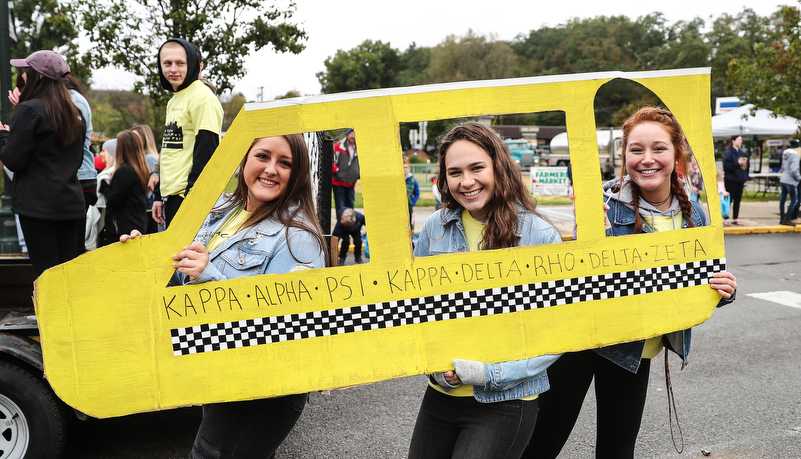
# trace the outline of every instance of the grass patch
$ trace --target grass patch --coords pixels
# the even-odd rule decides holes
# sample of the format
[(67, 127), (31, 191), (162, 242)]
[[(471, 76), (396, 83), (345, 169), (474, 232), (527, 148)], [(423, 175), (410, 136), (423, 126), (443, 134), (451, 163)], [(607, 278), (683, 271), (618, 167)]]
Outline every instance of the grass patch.
[[(741, 202), (762, 202), (779, 201), (781, 195), (778, 193), (769, 192), (764, 194), (764, 196), (762, 192), (758, 192), (751, 190), (744, 190)], [(702, 190), (699, 195), (699, 199), (705, 202), (707, 201), (706, 190)]]
[(567, 196), (537, 195), (533, 196), (536, 200), (538, 205), (572, 205), (572, 200)]

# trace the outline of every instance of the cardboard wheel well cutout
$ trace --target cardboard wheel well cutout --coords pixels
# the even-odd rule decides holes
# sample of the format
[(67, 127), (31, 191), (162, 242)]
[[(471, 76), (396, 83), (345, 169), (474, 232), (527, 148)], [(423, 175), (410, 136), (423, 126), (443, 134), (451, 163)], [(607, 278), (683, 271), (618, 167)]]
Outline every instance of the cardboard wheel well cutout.
[[(696, 325), (709, 318), (720, 296), (706, 284), (711, 272), (725, 269), (721, 214), (711, 214), (711, 226), (612, 238), (605, 237), (592, 98), (600, 86), (614, 78), (632, 79), (656, 93), (680, 121), (705, 178), (715, 177), (709, 106), (709, 68), (654, 72), (585, 74), (471, 82), (347, 93), (245, 105), (167, 231), (99, 249), (46, 271), (36, 282), (35, 299), (48, 381), (66, 403), (97, 418), (197, 404), (259, 398), (340, 387), (450, 369), (452, 358), (496, 362), (589, 348), (650, 337)], [(547, 245), (414, 258), (409, 242), (407, 209), (400, 152), (399, 123), (505, 113), (519, 113), (558, 110), (566, 114), (574, 176), (579, 240)], [(369, 216), (371, 264), (242, 278), (196, 285), (165, 287), (173, 272), (171, 256), (192, 240), (253, 138), (324, 130), (351, 126), (357, 133), (365, 209)], [(711, 209), (720, 209), (715, 194), (709, 196)]]

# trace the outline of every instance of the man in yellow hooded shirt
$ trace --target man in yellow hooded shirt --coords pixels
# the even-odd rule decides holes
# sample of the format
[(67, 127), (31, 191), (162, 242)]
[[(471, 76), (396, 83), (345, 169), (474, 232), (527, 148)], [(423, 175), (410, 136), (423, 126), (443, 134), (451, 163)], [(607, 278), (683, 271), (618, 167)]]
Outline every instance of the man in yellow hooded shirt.
[(158, 168), (158, 176), (150, 179), (156, 196), (152, 212), (153, 220), (168, 227), (184, 199), (219, 144), (223, 117), (223, 109), (215, 94), (200, 79), (203, 63), (198, 49), (186, 40), (172, 37), (161, 46), (158, 54), (160, 82), (163, 88), (174, 93), (167, 105), (164, 134)]

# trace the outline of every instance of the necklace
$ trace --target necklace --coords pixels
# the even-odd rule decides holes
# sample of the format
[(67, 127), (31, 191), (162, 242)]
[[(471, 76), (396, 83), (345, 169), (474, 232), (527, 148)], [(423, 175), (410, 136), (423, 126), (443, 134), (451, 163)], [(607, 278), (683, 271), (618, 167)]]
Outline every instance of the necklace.
[(234, 221), (243, 209), (244, 205), (239, 205), (235, 211), (226, 221), (215, 234), (216, 235), (224, 239), (227, 239), (237, 232), (240, 229), (238, 228), (232, 233), (223, 233), (222, 231), (227, 228), (230, 223)]
[(660, 210), (659, 207), (669, 201), (672, 197), (672, 194), (669, 194), (665, 199), (659, 202), (653, 202), (645, 198), (643, 198), (645, 201), (654, 207), (658, 210)]

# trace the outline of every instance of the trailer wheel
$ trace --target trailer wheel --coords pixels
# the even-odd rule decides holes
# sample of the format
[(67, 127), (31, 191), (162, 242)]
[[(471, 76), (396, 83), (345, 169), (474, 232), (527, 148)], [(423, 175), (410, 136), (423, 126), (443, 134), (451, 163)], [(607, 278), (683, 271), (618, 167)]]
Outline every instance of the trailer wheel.
[(563, 167), (568, 165), (569, 163), (569, 161), (565, 160), (561, 160), (557, 161), (557, 166)]
[(12, 363), (0, 361), (0, 459), (28, 459), (41, 458), (54, 459), (60, 457), (64, 448), (66, 437), (66, 421), (61, 402), (42, 378)]

